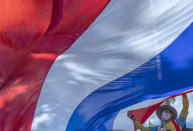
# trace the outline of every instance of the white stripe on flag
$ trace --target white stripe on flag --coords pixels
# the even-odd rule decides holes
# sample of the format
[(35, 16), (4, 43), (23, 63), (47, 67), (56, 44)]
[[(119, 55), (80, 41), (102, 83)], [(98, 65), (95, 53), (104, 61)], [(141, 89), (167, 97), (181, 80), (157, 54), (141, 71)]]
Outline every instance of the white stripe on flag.
[(189, 0), (156, 0), (158, 1), (150, 0), (112, 0), (103, 12), (97, 19), (78, 40), (74, 43), (70, 49), (63, 54), (59, 56), (52, 66), (45, 81), (40, 95), (35, 114), (32, 126), (32, 131), (64, 131), (69, 120), (73, 112), (82, 100), (95, 90), (106, 84), (135, 69), (156, 55), (168, 46), (193, 20), (193, 2)]

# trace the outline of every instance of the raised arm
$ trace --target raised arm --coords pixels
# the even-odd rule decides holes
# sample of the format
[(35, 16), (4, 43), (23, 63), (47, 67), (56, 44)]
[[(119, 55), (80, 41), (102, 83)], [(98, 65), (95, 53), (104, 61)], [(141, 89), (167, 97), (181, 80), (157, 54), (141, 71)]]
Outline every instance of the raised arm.
[(134, 121), (135, 126), (137, 126), (140, 130), (145, 131), (149, 131), (149, 128), (144, 127), (140, 122), (136, 121)]
[(189, 102), (187, 95), (186, 94), (182, 96), (183, 106), (182, 110), (180, 114), (181, 117), (186, 118), (188, 114)]
[(127, 115), (131, 120), (133, 120), (134, 123), (136, 127), (137, 127), (142, 131), (149, 131), (149, 128), (144, 127), (141, 123), (136, 120), (134, 116), (131, 112), (128, 112)]

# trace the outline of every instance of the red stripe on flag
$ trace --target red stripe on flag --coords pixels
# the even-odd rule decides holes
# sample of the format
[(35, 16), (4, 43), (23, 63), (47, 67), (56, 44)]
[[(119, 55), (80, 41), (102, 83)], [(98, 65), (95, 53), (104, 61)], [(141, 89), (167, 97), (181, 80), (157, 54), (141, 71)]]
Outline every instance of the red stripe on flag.
[(149, 107), (139, 109), (135, 110), (132, 111), (132, 112), (136, 118), (139, 122), (144, 123), (152, 114), (163, 102), (161, 102), (159, 103)]
[[(88, 27), (92, 23), (105, 7), (108, 4), (109, 0), (97, 1), (99, 0), (66, 0), (64, 1), (58, 0), (0, 0), (0, 12), (4, 12), (0, 16), (0, 30), (1, 28), (0, 37), (0, 81), (0, 131), (26, 131), (30, 130), (36, 106), (42, 85), (51, 66), (54, 61), (58, 56), (60, 54), (67, 50), (72, 44)], [(60, 5), (59, 9), (55, 6)]]

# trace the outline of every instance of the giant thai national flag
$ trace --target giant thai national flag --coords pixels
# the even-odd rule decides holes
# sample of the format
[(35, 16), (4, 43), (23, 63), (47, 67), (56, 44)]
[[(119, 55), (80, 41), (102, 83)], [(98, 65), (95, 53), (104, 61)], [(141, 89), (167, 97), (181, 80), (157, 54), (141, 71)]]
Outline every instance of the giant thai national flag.
[(187, 91), (190, 91), (193, 87), (193, 23), (193, 0), (79, 0), (0, 0), (0, 131), (101, 131), (120, 130), (133, 131), (134, 127), (132, 121), (127, 118), (126, 112), (131, 109), (139, 121), (144, 122), (164, 100)]

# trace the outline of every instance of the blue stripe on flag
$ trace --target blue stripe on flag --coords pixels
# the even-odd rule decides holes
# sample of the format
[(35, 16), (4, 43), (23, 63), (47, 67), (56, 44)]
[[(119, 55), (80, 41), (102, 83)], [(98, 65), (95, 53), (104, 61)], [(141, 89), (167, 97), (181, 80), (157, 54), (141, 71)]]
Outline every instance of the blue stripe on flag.
[[(98, 89), (85, 98), (76, 109), (73, 114), (68, 124), (67, 131), (77, 131), (96, 130), (102, 127), (104, 122), (111, 118), (112, 119), (114, 115), (107, 117), (111, 114), (117, 112), (122, 109), (140, 102), (150, 99), (172, 96), (172, 95), (186, 91), (193, 88), (193, 24), (191, 24), (171, 45), (158, 55), (146, 63), (135, 70), (109, 83)], [(104, 131), (108, 128), (112, 128), (112, 122), (110, 122), (107, 128), (104, 128)]]

